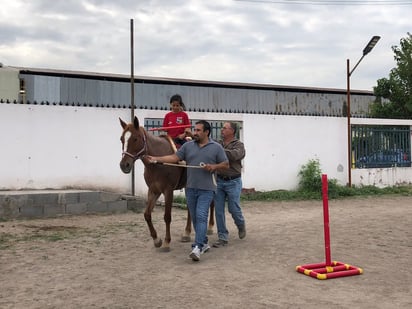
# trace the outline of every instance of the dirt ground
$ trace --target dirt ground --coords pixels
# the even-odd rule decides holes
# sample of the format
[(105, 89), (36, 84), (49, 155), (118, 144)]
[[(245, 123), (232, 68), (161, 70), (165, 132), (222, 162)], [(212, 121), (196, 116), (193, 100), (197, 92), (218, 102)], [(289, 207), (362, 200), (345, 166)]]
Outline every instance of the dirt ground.
[[(223, 248), (213, 248), (202, 256), (199, 263), (188, 258), (191, 244), (179, 242), (185, 223), (186, 211), (176, 208), (173, 212), (171, 251), (166, 253), (154, 248), (142, 214), (130, 212), (125, 214), (70, 216), (50, 219), (22, 220), (0, 222), (0, 308), (213, 308), (412, 308), (412, 275), (410, 270), (412, 259), (412, 197), (386, 196), (387, 197), (347, 199), (329, 202), (332, 259), (363, 268), (364, 274), (322, 281), (296, 272), (296, 265), (325, 262), (322, 201), (276, 202), (249, 202), (242, 204), (247, 224), (247, 238), (239, 240), (232, 219), (228, 217), (228, 228), (231, 233), (229, 245)], [(154, 214), (155, 225), (163, 239), (164, 232), (163, 208), (158, 206)], [(217, 238), (216, 233), (208, 238), (212, 243)]]

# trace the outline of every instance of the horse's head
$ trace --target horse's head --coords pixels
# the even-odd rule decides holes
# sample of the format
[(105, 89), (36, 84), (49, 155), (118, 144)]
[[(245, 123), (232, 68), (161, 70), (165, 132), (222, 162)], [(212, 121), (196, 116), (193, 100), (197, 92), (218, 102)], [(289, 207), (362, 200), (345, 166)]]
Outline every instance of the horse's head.
[(130, 173), (131, 170), (135, 161), (145, 154), (147, 146), (146, 143), (146, 138), (144, 130), (140, 128), (138, 119), (135, 115), (133, 123), (126, 124), (123, 120), (119, 118), (123, 131), (120, 139), (122, 143), (122, 158), (120, 162), (120, 166), (121, 170), (125, 173)]

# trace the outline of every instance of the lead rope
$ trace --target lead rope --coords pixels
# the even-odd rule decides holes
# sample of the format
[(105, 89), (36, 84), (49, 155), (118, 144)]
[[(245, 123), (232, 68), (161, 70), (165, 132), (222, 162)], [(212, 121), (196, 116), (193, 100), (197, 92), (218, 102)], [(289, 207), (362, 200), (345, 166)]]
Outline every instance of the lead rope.
[[(164, 163), (156, 161), (152, 161), (151, 163), (155, 164), (171, 166), (174, 166), (188, 168), (202, 168), (206, 165), (204, 162), (200, 162), (199, 165), (188, 165), (184, 164), (168, 163)], [(216, 186), (217, 185), (216, 180), (216, 175), (214, 171), (213, 173), (211, 173), (212, 180), (214, 185)]]

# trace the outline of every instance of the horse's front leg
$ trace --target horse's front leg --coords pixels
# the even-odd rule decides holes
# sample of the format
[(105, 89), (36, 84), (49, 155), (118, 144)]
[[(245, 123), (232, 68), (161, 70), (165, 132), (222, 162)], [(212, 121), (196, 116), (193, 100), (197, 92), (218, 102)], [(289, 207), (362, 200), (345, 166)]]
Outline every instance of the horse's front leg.
[(164, 220), (165, 222), (166, 227), (165, 236), (165, 240), (161, 248), (163, 252), (164, 251), (170, 251), (171, 234), (170, 230), (171, 224), (171, 217), (173, 198), (173, 191), (171, 188), (170, 192), (164, 192), (165, 202)]
[(153, 225), (152, 220), (152, 212), (155, 206), (156, 202), (160, 195), (160, 194), (152, 192), (149, 188), (148, 195), (148, 199), (146, 208), (144, 213), (144, 217), (149, 229), (150, 233), (151, 236), (154, 242), (154, 246), (158, 248), (162, 245), (162, 239), (157, 237), (157, 233)]
[(211, 205), (210, 203), (209, 220), (207, 234), (209, 235), (213, 235), (213, 231), (215, 223), (214, 209), (215, 209), (214, 201), (212, 199)]
[(183, 235), (181, 237), (181, 242), (190, 242), (191, 240), (191, 236), (190, 238), (192, 224), (189, 209), (187, 209), (187, 219), (185, 229)]

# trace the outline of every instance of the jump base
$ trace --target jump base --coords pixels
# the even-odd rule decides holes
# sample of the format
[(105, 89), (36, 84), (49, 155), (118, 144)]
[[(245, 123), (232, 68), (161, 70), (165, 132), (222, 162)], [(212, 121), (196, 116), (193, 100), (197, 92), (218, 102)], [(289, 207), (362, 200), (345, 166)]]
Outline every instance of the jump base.
[(299, 266), (296, 267), (296, 271), (311, 277), (321, 280), (329, 279), (348, 276), (359, 275), (363, 273), (362, 269), (351, 265), (335, 261), (333, 261), (329, 266), (325, 263), (308, 264)]

